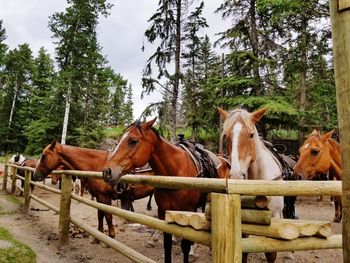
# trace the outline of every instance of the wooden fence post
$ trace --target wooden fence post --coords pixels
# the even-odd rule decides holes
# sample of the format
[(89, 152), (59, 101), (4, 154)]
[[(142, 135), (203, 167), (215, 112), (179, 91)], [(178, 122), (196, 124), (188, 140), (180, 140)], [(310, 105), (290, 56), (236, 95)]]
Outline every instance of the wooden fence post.
[(342, 187), (343, 193), (342, 197), (343, 203), (342, 232), (343, 238), (343, 262), (350, 262), (350, 126), (349, 117), (350, 111), (349, 107), (350, 99), (350, 77), (349, 73), (350, 69), (350, 0), (329, 0), (330, 6), (331, 25), (333, 44), (334, 67), (336, 90), (338, 119), (341, 147), (341, 156), (343, 168), (342, 181)]
[(11, 195), (13, 195), (14, 194), (16, 189), (17, 169), (16, 167), (12, 167), (12, 175), (11, 179), (12, 177), (11, 191)]
[(217, 263), (224, 263), (233, 262), (238, 263), (242, 262), (242, 254), (241, 241), (242, 237), (241, 224), (241, 200), (239, 195), (233, 194), (225, 194), (211, 193), (211, 205), (212, 209), (211, 216), (212, 242), (211, 240), (212, 256), (212, 262)]
[(61, 198), (60, 201), (59, 222), (59, 247), (61, 247), (67, 244), (69, 239), (69, 235), (70, 215), (71, 195), (72, 189), (72, 182), (71, 175), (68, 175), (62, 174)]
[(7, 182), (8, 172), (8, 168), (7, 163), (6, 161), (4, 168), (3, 179), (3, 183), (2, 190), (5, 191), (6, 191), (7, 187)]
[(26, 212), (27, 213), (29, 209), (30, 199), (31, 192), (30, 188), (31, 178), (31, 171), (25, 170), (25, 176), (24, 193), (24, 212)]

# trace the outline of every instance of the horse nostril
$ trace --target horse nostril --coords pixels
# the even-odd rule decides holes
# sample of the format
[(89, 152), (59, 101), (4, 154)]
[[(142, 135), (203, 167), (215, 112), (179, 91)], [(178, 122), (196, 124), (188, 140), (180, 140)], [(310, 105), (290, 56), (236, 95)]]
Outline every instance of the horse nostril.
[(103, 171), (102, 175), (103, 173), (103, 178), (105, 181), (109, 181), (111, 178), (111, 173), (112, 173), (110, 168), (108, 168), (104, 170)]

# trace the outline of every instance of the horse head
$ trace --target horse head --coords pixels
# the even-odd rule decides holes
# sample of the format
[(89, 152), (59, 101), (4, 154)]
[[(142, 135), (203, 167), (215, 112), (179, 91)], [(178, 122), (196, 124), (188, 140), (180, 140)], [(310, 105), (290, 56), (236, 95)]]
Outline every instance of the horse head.
[(331, 165), (331, 161), (332, 159), (329, 147), (328, 148), (329, 140), (332, 136), (333, 130), (323, 135), (316, 130), (313, 130), (299, 150), (299, 158), (293, 169), (294, 170), (294, 174), (300, 176), (304, 179), (310, 180), (316, 178), (320, 174), (327, 174), (328, 171)]
[(33, 177), (33, 181), (41, 181), (45, 179), (52, 171), (56, 169), (61, 165), (62, 165), (60, 158), (57, 153), (56, 151), (57, 151), (60, 145), (55, 139), (51, 144), (47, 145), (44, 149), (38, 164), (37, 165), (34, 172)]
[(14, 163), (18, 164), (21, 164), (27, 159), (22, 155), (23, 154), (17, 153), (11, 157), (8, 162), (11, 163), (16, 164)]
[(151, 156), (153, 147), (152, 142), (159, 135), (152, 127), (157, 118), (152, 120), (144, 123), (135, 122), (128, 127), (125, 131), (121, 139), (116, 148), (113, 152), (109, 157), (107, 162), (103, 170), (103, 177), (106, 182), (111, 183), (118, 183), (122, 175), (126, 174), (130, 172), (135, 168), (144, 166), (149, 160)]
[(238, 109), (228, 112), (219, 108), (219, 111), (222, 119), (224, 120), (222, 137), (223, 135), (226, 139), (227, 152), (231, 160), (230, 178), (237, 179), (248, 179), (248, 172), (251, 164), (256, 158), (256, 145), (259, 139), (257, 130), (254, 124), (259, 121), (266, 112), (266, 108), (263, 108), (252, 113), (242, 109)]

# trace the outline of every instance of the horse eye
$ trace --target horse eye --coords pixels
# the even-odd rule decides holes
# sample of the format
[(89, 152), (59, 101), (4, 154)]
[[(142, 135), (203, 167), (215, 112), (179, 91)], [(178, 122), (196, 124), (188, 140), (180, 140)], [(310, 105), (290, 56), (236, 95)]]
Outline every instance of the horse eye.
[(251, 133), (250, 136), (250, 138), (253, 138), (254, 134), (255, 133)]
[(318, 155), (319, 151), (318, 149), (311, 149), (311, 155), (316, 156)]
[(131, 139), (133, 138), (129, 139), (128, 144), (131, 146), (135, 146), (138, 142), (138, 140), (136, 139)]

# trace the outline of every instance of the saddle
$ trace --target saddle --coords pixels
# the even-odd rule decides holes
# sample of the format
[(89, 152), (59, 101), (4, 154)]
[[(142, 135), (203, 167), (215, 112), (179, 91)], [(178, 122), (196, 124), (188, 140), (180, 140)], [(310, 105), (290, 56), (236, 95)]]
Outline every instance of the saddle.
[(195, 142), (191, 140), (184, 140), (181, 136), (180, 139), (176, 144), (187, 152), (188, 152), (196, 166), (198, 172), (197, 177), (212, 178), (218, 178), (217, 170), (221, 165), (221, 161), (215, 154), (208, 150), (204, 148), (204, 146)]
[(297, 178), (293, 175), (293, 168), (296, 163), (296, 161), (291, 157), (281, 152), (277, 149), (276, 145), (274, 145), (270, 142), (265, 140), (262, 140), (264, 144), (277, 159), (280, 163), (282, 166), (282, 179), (285, 180), (295, 180), (299, 179)]

